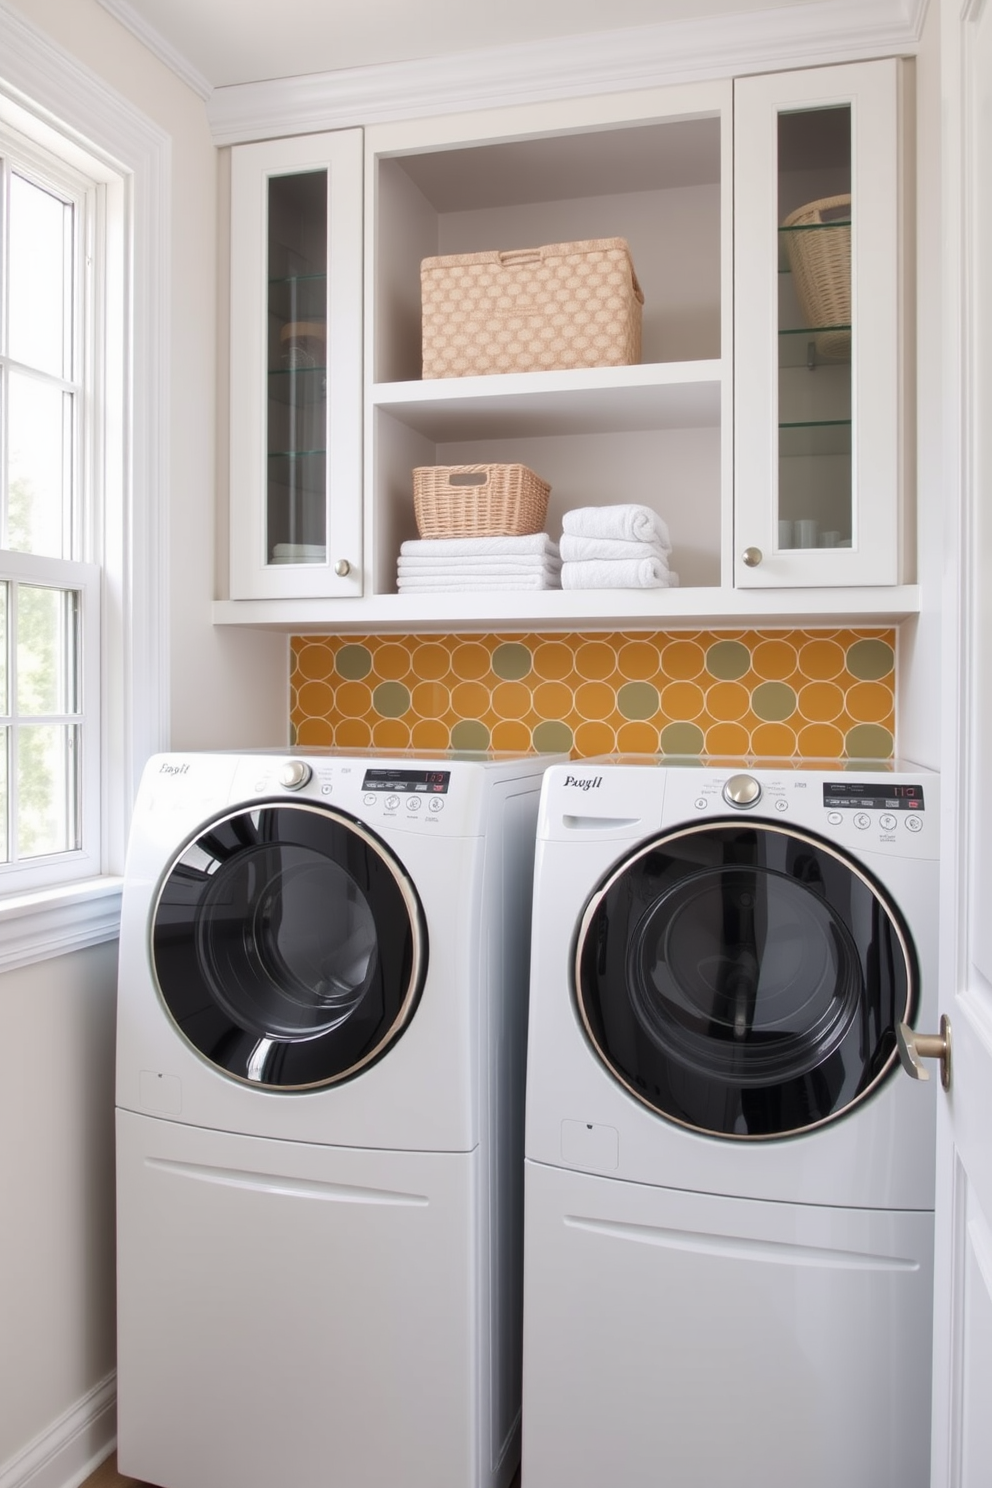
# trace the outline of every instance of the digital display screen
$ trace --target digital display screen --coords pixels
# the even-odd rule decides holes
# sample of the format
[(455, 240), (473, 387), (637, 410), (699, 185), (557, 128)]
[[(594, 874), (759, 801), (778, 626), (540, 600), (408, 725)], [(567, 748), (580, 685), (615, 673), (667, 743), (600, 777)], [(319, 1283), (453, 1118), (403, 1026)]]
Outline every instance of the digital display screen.
[(825, 807), (883, 811), (922, 810), (924, 806), (923, 788), (919, 785), (886, 783), (883, 778), (876, 783), (854, 782), (830, 782), (823, 785), (823, 803)]
[(426, 770), (398, 770), (370, 768), (366, 770), (363, 782), (363, 789), (369, 791), (434, 795), (447, 793), (450, 781), (450, 772)]

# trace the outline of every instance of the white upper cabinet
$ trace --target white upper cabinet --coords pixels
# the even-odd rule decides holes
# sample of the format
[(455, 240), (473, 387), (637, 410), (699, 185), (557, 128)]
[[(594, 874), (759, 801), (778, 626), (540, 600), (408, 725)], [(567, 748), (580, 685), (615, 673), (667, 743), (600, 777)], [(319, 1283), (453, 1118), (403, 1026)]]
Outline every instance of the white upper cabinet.
[[(561, 628), (847, 620), (894, 622), (917, 608), (903, 467), (905, 384), (912, 371), (905, 341), (900, 62), (890, 60), (427, 117), (235, 148), (232, 153), (231, 599), (218, 604), (217, 619), (304, 629)], [(650, 507), (668, 523), (679, 587), (398, 593), (397, 564), (403, 542), (417, 536), (412, 474), (417, 466), (524, 464), (551, 486), (545, 530), (557, 539), (573, 507), (633, 503)], [(595, 239), (625, 239), (644, 300), (640, 361), (630, 364), (424, 377), (420, 270), (424, 259), (496, 251), (505, 254)], [(837, 291), (820, 307), (802, 275)]]
[(352, 130), (327, 135), (241, 146), (232, 154), (231, 383), (231, 558), (230, 589), (233, 600), (361, 595), (362, 589), (361, 357), (362, 253), (362, 131)]
[(905, 579), (906, 499), (903, 484), (904, 399), (903, 248), (899, 61), (883, 61), (742, 79), (735, 84), (734, 237), (735, 250), (735, 498), (734, 583), (742, 588), (891, 585)]

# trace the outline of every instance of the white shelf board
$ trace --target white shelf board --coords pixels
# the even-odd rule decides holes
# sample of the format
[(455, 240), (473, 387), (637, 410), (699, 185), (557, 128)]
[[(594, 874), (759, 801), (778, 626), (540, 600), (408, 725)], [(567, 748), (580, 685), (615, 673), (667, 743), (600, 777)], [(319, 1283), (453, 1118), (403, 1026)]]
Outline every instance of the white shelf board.
[(489, 595), (468, 593), (407, 595), (387, 594), (348, 600), (214, 601), (213, 620), (218, 625), (244, 625), (293, 633), (484, 632), (608, 629), (621, 631), (778, 628), (805, 628), (894, 625), (920, 612), (920, 592), (916, 584), (878, 588), (847, 588), (748, 590), (693, 588), (661, 590), (505, 591)]
[(371, 407), (388, 414), (436, 443), (511, 436), (517, 437), (585, 433), (608, 433), (720, 426), (723, 364), (719, 359), (695, 362), (657, 363), (605, 368), (590, 368), (376, 384), (370, 390)]

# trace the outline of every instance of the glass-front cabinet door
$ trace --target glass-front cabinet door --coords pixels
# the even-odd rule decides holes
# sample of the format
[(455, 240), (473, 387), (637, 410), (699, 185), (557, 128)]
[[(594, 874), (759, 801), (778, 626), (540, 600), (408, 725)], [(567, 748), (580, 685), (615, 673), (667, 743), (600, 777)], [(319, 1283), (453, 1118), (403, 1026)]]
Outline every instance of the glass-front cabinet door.
[(903, 549), (903, 251), (900, 128), (900, 64), (895, 59), (849, 66), (743, 79), (735, 87), (735, 584), (747, 586), (891, 585), (906, 578)]
[(231, 598), (356, 596), (362, 593), (361, 517), (362, 259), (362, 133), (350, 131), (236, 147), (232, 152), (231, 209)]

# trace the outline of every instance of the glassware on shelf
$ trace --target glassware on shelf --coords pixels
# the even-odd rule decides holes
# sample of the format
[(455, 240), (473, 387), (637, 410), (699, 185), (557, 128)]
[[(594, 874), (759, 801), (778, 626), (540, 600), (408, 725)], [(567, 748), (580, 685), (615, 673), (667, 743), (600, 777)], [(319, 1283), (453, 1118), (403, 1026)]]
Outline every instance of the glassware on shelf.
[(851, 109), (847, 106), (781, 112), (778, 123), (779, 319), (778, 436), (780, 548), (849, 546), (853, 526), (852, 491), (853, 450), (851, 358), (854, 333), (852, 310), (851, 240), (854, 205), (851, 190)]

